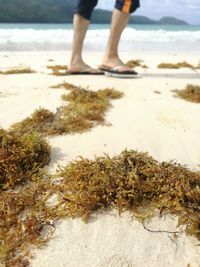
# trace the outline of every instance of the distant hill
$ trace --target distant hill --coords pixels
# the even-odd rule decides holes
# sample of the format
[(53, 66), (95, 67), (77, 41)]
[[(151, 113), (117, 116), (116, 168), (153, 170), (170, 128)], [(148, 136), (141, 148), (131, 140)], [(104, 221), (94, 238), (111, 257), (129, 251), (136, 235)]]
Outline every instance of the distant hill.
[(74, 1), (64, 0), (0, 0), (0, 22), (19, 23), (60, 23), (71, 22), (73, 15)]
[(166, 24), (171, 25), (169, 24), (174, 25), (188, 25), (188, 23), (183, 20), (178, 19), (173, 17), (164, 17), (157, 22), (161, 24)]
[(131, 16), (129, 20), (129, 23), (142, 24), (159, 24), (158, 21), (154, 20), (144, 16), (139, 16), (133, 15), (135, 16)]
[[(0, 0), (0, 23), (71, 23), (73, 16), (73, 11), (76, 1), (72, 0)], [(173, 24), (186, 25), (187, 22), (171, 17), (165, 17), (158, 21), (142, 16), (131, 16), (129, 23), (142, 24)], [(111, 17), (111, 11), (98, 9), (93, 12), (92, 23), (110, 23)]]

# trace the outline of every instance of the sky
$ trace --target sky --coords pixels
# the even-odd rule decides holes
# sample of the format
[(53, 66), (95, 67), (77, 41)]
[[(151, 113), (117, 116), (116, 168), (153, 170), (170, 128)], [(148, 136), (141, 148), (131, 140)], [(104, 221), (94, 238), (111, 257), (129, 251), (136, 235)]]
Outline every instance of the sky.
[[(185, 20), (191, 24), (195, 24), (200, 25), (200, 0), (162, 0), (158, 1), (154, 0), (140, 0), (140, 3), (141, 7), (137, 10), (135, 14), (147, 16), (154, 19), (159, 19), (164, 16), (173, 16)], [(110, 10), (114, 7), (115, 0), (99, 0), (98, 3), (98, 8), (108, 9)]]

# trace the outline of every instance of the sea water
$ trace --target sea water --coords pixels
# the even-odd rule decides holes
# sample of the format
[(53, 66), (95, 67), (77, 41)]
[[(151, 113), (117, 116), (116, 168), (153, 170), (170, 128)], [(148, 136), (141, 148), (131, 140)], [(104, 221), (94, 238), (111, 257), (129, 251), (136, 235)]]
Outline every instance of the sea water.
[[(139, 51), (189, 51), (200, 52), (200, 26), (192, 26), (188, 25), (184, 26), (158, 25), (128, 25), (123, 34), (120, 46), (120, 51), (130, 51), (134, 50)], [(0, 51), (57, 51), (70, 50), (71, 48), (73, 33), (72, 24), (0, 24)], [(92, 24), (90, 27), (85, 40), (85, 49), (92, 51), (104, 51), (109, 34), (109, 25), (105, 24)]]

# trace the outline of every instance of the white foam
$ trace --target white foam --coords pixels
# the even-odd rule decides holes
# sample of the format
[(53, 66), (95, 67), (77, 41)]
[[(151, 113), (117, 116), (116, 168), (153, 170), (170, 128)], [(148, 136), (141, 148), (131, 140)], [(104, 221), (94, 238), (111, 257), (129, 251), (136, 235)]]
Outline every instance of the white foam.
[[(200, 31), (179, 31), (155, 30), (137, 30), (132, 28), (128, 28), (124, 31), (120, 49), (123, 50), (130, 50), (134, 49), (138, 50), (172, 50), (176, 49), (181, 50), (200, 51)], [(20, 29), (17, 28), (13, 29), (0, 29), (0, 51), (12, 51), (47, 50), (69, 50), (71, 47), (73, 33), (72, 30), (56, 29), (33, 29), (29, 28), (25, 29)], [(88, 30), (84, 48), (94, 51), (101, 51), (105, 48), (109, 33), (109, 29)]]

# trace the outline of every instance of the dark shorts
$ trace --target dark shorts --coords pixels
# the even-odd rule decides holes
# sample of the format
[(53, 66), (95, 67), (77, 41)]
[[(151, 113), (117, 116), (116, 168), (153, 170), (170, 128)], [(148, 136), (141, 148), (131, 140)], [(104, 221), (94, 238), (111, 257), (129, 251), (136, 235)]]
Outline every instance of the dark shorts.
[[(75, 9), (75, 13), (77, 13), (89, 20), (90, 20), (92, 12), (95, 6), (97, 5), (98, 1), (99, 0), (78, 0), (77, 3), (77, 5)], [(140, 5), (140, 0), (116, 0), (115, 7), (117, 9), (125, 13), (133, 13)]]

